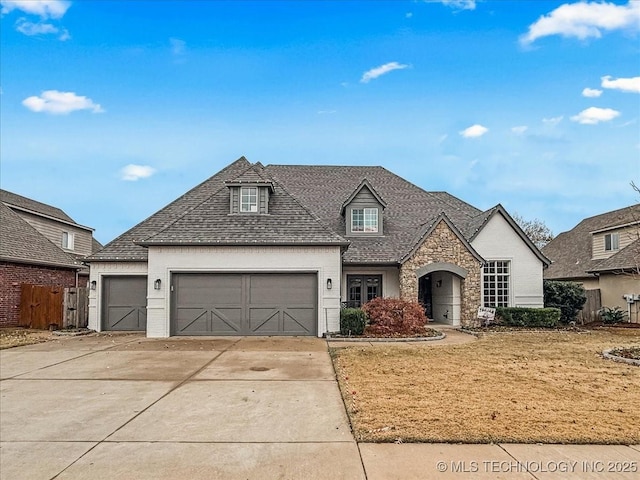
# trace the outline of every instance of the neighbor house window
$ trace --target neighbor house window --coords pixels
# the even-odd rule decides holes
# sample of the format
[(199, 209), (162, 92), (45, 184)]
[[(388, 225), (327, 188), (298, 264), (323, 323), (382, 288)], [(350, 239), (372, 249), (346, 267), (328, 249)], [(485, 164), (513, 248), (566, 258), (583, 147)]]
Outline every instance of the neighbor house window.
[(74, 234), (69, 232), (63, 232), (62, 235), (62, 247), (63, 249), (72, 250), (74, 249)]
[(612, 233), (614, 234), (609, 234), (605, 235), (605, 251), (614, 251), (619, 249), (619, 234), (617, 233)]
[(510, 261), (491, 261), (484, 265), (483, 278), (483, 290), (484, 306), (489, 307), (509, 307), (510, 285)]
[(240, 204), (240, 212), (258, 212), (258, 191), (257, 187), (241, 187)]
[(382, 296), (382, 275), (347, 275), (347, 306), (350, 308), (358, 308), (365, 303), (377, 297)]
[(354, 232), (378, 233), (378, 208), (363, 208), (361, 209), (353, 209), (351, 216), (351, 231)]

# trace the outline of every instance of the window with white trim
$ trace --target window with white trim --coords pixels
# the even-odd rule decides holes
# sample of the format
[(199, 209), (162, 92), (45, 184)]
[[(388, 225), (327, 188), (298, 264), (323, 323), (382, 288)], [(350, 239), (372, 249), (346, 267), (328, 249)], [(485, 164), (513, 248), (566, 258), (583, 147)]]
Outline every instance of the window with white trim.
[(508, 307), (510, 295), (510, 261), (499, 260), (497, 261), (490, 261), (485, 264), (483, 271), (483, 302), (485, 307)]
[(354, 208), (351, 212), (351, 231), (354, 232), (377, 233), (379, 231), (378, 216), (378, 208), (359, 208), (361, 209)]
[(62, 235), (62, 240), (61, 244), (63, 249), (69, 250), (73, 250), (74, 248), (74, 234), (70, 232), (63, 232)]
[(604, 238), (605, 240), (605, 251), (614, 251), (619, 249), (619, 234), (617, 233), (613, 233), (611, 234), (606, 234)]
[(254, 213), (258, 212), (258, 187), (242, 187), (240, 191), (240, 211), (244, 213)]

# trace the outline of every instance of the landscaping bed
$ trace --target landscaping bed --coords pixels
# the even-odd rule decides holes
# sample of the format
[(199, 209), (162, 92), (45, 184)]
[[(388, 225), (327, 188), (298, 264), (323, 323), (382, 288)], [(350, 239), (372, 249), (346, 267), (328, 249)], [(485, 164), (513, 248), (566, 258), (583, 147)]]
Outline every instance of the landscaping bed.
[(4, 328), (0, 330), (0, 349), (5, 349), (20, 346), (46, 342), (52, 340), (52, 332), (47, 330), (40, 330), (21, 328)]
[(640, 367), (608, 361), (601, 354), (607, 348), (632, 348), (640, 343), (640, 331), (633, 329), (616, 331), (595, 330), (588, 334), (569, 331), (533, 331), (517, 333), (487, 332), (476, 342), (462, 345), (414, 346), (391, 345), (382, 347), (358, 346), (331, 350), (341, 390), (357, 441), (373, 442), (454, 442), (487, 443), (491, 442), (640, 444), (640, 410), (636, 407), (640, 392)]

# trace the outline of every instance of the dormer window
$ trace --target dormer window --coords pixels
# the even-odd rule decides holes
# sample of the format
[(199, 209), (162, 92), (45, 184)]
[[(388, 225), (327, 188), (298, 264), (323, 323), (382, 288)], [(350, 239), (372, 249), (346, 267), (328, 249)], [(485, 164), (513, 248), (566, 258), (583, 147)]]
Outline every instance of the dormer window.
[(386, 203), (381, 197), (373, 186), (365, 178), (342, 205), (341, 214), (345, 216), (346, 230), (346, 235), (379, 236), (383, 235), (383, 211), (386, 207)]
[(353, 208), (351, 211), (351, 232), (359, 232), (376, 233), (379, 231), (378, 216), (378, 208)]
[(243, 213), (254, 213), (258, 212), (258, 187), (241, 187), (240, 192), (240, 211)]

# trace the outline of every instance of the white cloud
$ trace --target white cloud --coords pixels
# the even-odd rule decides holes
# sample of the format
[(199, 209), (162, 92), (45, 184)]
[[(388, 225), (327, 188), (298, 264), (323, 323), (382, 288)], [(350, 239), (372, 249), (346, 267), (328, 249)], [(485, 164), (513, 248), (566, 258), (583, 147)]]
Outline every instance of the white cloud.
[(459, 132), (462, 137), (469, 138), (477, 138), (482, 136), (487, 133), (489, 129), (479, 124), (475, 124)]
[(171, 46), (171, 50), (172, 54), (177, 55), (184, 55), (184, 54), (186, 50), (186, 42), (180, 39), (176, 38), (170, 38), (169, 41)]
[(362, 75), (360, 82), (363, 83), (368, 83), (370, 80), (375, 79), (394, 70), (399, 70), (404, 69), (410, 66), (405, 64), (400, 64), (397, 62), (391, 62), (369, 70)]
[(456, 10), (475, 10), (476, 6), (476, 0), (440, 0), (443, 4)]
[(620, 115), (618, 111), (608, 108), (590, 107), (576, 115), (571, 117), (572, 121), (584, 124), (594, 125), (603, 122), (612, 120)]
[(31, 15), (36, 15), (43, 19), (59, 19), (63, 17), (68, 9), (71, 5), (71, 1), (61, 0), (0, 0), (1, 9), (0, 12), (2, 15), (7, 14), (14, 10), (18, 10)]
[(440, 3), (451, 8), (455, 10), (475, 10), (476, 6), (477, 0), (423, 0), (427, 3)]
[[(602, 82), (601, 87), (609, 89), (616, 89), (625, 92), (640, 93), (640, 76), (636, 77), (628, 78), (622, 78), (614, 79), (610, 76), (604, 76), (600, 78)], [(640, 5), (640, 1), (638, 4)]]
[(528, 32), (520, 37), (521, 44), (529, 45), (539, 38), (554, 35), (560, 35), (564, 37), (573, 37), (583, 40), (590, 38), (600, 38), (603, 32), (623, 29), (640, 30), (640, 2), (630, 0), (626, 5), (617, 5), (613, 3), (601, 2), (579, 2), (571, 4), (563, 4), (545, 16), (541, 16), (538, 20), (529, 26)]
[(48, 20), (60, 20), (71, 5), (71, 1), (55, 0), (0, 0), (0, 4), (1, 8), (0, 13), (3, 15), (10, 13), (14, 10), (19, 11), (33, 18), (35, 16), (39, 17), (39, 21), (32, 21), (24, 17), (18, 18), (15, 25), (17, 31), (29, 36), (60, 34), (58, 38), (62, 41), (69, 40), (71, 37), (68, 31), (53, 24)]
[(41, 112), (53, 114), (66, 114), (78, 110), (90, 110), (94, 113), (101, 113), (104, 111), (100, 105), (95, 103), (89, 98), (77, 95), (73, 92), (62, 92), (55, 90), (48, 90), (42, 92), (41, 96), (32, 96), (25, 99), (22, 103), (28, 109), (35, 112)]
[(603, 92), (601, 92), (603, 91), (598, 89), (584, 88), (582, 92), (582, 96), (589, 98), (595, 98), (600, 97)]
[(121, 169), (121, 179), (127, 181), (136, 181), (143, 178), (147, 178), (153, 175), (156, 171), (156, 169), (150, 166), (130, 164)]
[(542, 122), (553, 127), (557, 125), (563, 120), (564, 116), (560, 116), (548, 118), (544, 118), (543, 117)]
[(514, 134), (518, 135), (522, 135), (523, 134), (528, 130), (528, 126), (514, 126), (516, 127), (512, 127), (511, 130)]

